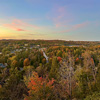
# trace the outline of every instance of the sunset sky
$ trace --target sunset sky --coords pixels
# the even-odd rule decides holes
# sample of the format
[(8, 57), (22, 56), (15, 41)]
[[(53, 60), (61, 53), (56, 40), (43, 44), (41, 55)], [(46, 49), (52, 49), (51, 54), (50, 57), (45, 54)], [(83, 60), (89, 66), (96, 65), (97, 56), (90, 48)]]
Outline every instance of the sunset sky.
[(92, 41), (92, 40), (96, 41), (100, 40), (100, 0), (0, 0), (0, 39), (54, 39), (73, 40), (87, 40)]

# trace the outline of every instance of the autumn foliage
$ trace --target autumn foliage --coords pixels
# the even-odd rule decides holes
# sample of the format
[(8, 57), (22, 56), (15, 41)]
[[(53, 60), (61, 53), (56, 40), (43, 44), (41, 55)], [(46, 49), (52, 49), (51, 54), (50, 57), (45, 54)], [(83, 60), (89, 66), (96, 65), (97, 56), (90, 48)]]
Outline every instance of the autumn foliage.
[(79, 58), (76, 58), (76, 62), (80, 61), (79, 60)]
[(29, 96), (27, 96), (26, 95), (25, 100), (35, 100), (39, 99), (40, 100), (45, 100), (43, 99), (48, 100), (46, 99), (51, 97), (53, 87), (54, 79), (50, 80), (46, 78), (39, 77), (37, 73), (35, 72), (33, 72), (33, 74), (31, 78), (30, 77), (30, 81), (28, 85), (29, 91), (28, 90)]
[(28, 58), (27, 57), (24, 61), (24, 66), (29, 66), (30, 64), (30, 62)]
[[(91, 100), (99, 100), (100, 96), (100, 45), (100, 41), (96, 42), (92, 42), (86, 41), (88, 42), (80, 41), (69, 41), (49, 40), (1, 40), (0, 43), (0, 100)], [(47, 60), (43, 54), (43, 51), (48, 58)]]
[(59, 62), (63, 59), (61, 57), (57, 57), (57, 59)]
[(43, 65), (44, 64), (46, 63), (46, 59), (44, 57), (42, 60)]

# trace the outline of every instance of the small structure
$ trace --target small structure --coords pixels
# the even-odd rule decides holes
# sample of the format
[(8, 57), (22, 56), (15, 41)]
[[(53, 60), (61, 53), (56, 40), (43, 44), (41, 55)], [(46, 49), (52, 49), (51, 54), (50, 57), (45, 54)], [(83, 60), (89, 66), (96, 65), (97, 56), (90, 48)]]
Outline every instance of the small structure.
[(15, 50), (11, 51), (12, 54), (16, 53), (15, 52)]
[(3, 52), (0, 52), (0, 56), (2, 53)]
[(40, 45), (37, 45), (37, 47), (40, 47)]
[(28, 46), (28, 44), (25, 44), (25, 46)]
[(7, 67), (6, 66), (5, 64), (0, 63), (0, 67), (3, 68)]

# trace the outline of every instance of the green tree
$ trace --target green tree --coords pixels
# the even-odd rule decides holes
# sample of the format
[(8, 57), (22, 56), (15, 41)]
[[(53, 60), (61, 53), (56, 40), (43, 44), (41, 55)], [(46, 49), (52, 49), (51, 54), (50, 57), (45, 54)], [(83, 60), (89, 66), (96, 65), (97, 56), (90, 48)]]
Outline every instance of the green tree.
[(84, 100), (100, 100), (100, 92), (95, 92), (91, 95), (87, 96)]
[(59, 75), (58, 73), (59, 67), (58, 63), (57, 62), (57, 58), (55, 56), (52, 60), (52, 63), (49, 75), (50, 80), (51, 78), (58, 79)]

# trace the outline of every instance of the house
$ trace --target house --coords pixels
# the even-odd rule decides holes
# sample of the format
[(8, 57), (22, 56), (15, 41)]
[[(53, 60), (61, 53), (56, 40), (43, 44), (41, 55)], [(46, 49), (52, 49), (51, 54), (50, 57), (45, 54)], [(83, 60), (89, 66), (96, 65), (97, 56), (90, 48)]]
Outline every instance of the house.
[(28, 46), (28, 44), (25, 44), (25, 46)]
[(2, 53), (3, 52), (0, 52), (0, 56)]
[(10, 52), (13, 54), (16, 52), (14, 50)]
[(40, 47), (40, 45), (37, 45), (37, 47)]

